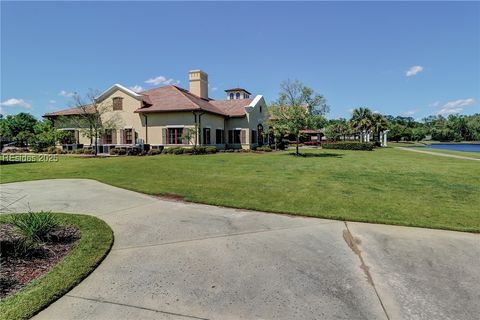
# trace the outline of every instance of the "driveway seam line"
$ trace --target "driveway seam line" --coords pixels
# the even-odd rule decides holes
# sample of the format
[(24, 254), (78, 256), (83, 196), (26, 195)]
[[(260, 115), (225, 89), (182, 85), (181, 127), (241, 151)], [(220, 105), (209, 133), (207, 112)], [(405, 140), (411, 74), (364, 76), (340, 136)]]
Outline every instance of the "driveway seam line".
[(165, 311), (156, 309), (138, 306), (122, 303), (115, 302), (101, 299), (90, 298), (66, 294), (65, 296), (73, 298), (81, 299), (85, 300), (90, 301), (101, 303), (117, 305), (127, 307), (133, 308), (150, 311), (166, 314), (171, 315), (177, 316), (194, 319), (205, 320), (210, 320), (207, 318), (203, 318), (195, 316), (182, 314), (178, 313)]
[(346, 228), (343, 235), (345, 241), (350, 248), (358, 257), (360, 261), (361, 265), (360, 267), (364, 272), (367, 277), (367, 282), (371, 285), (380, 304), (382, 309), (384, 312), (387, 320), (391, 320), (384, 304), (376, 287), (371, 274), (368, 267), (363, 258), (362, 254), (354, 237), (350, 230), (346, 221), (344, 223)]
[(122, 208), (117, 210), (113, 210), (102, 214), (98, 214), (98, 216), (104, 216), (116, 213), (120, 213), (120, 212), (128, 210), (142, 207), (150, 205), (155, 204), (154, 202), (150, 203), (149, 203), (137, 205), (125, 208)]
[(333, 222), (317, 223), (313, 225), (293, 227), (278, 228), (272, 229), (263, 229), (255, 231), (239, 233), (227, 234), (222, 234), (220, 235), (194, 239), (182, 240), (155, 244), (135, 246), (126, 247), (118, 248), (112, 248), (112, 251), (117, 251), (143, 248), (168, 245), (182, 243), (200, 241), (219, 238), (224, 238), (238, 236), (253, 234), (271, 232), (275, 231), (290, 230), (313, 227), (313, 226), (333, 224), (337, 223), (341, 223), (341, 221), (331, 221)]

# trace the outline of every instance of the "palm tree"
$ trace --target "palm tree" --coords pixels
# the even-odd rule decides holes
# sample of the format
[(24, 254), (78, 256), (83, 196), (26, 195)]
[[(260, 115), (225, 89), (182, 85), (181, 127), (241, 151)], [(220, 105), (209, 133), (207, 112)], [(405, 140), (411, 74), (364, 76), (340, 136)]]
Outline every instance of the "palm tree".
[(350, 120), (350, 124), (352, 128), (360, 132), (361, 134), (361, 140), (365, 142), (365, 134), (370, 131), (372, 124), (372, 112), (369, 108), (359, 107), (361, 108), (354, 109), (352, 114), (352, 118)]
[(388, 129), (388, 122), (386, 118), (382, 115), (378, 113), (373, 113), (371, 118), (372, 126), (371, 126), (378, 139), (378, 140), (381, 144), (381, 137), (380, 139), (381, 132)]

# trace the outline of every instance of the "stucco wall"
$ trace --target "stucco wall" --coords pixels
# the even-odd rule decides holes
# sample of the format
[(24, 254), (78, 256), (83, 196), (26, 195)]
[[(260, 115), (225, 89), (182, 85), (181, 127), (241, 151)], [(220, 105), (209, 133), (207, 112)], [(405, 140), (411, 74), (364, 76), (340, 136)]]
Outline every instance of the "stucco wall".
[[(229, 118), (226, 123), (226, 131), (230, 130), (241, 129), (245, 130), (246, 136), (246, 144), (241, 145), (242, 148), (249, 148), (257, 146), (257, 143), (251, 144), (251, 138), (252, 130), (258, 131), (257, 130), (257, 125), (262, 124), (265, 130), (266, 126), (265, 122), (266, 116), (266, 104), (262, 96), (253, 107), (247, 107), (247, 112), (245, 117), (237, 118)], [(259, 137), (257, 132), (257, 136)]]
[[(163, 140), (163, 129), (170, 127), (180, 127), (195, 128), (195, 117), (193, 112), (189, 111), (190, 112), (179, 112), (157, 113), (153, 113), (147, 114), (148, 134), (148, 143), (152, 145), (163, 145), (167, 143)], [(203, 128), (211, 128), (211, 144), (216, 145), (215, 136), (215, 129), (224, 129), (224, 117), (219, 115), (207, 113), (202, 113), (200, 122), (201, 130), (203, 134)], [(143, 115), (141, 115), (142, 119), (142, 130), (145, 131), (145, 119)], [(189, 144), (193, 145), (195, 141), (190, 141)], [(200, 140), (201, 133), (199, 137)], [(198, 115), (197, 120), (198, 122)]]
[[(118, 89), (103, 99), (101, 103), (101, 108), (107, 108), (109, 111), (102, 115), (104, 122), (112, 122), (116, 132), (114, 139), (113, 144), (121, 144), (120, 130), (133, 128), (138, 139), (142, 139), (146, 143), (153, 145), (166, 145), (168, 141), (164, 141), (164, 137), (163, 130), (169, 127), (195, 128), (195, 117), (192, 111), (178, 112), (150, 113), (145, 115), (133, 112), (141, 107), (142, 102)], [(257, 130), (258, 124), (262, 124), (265, 129), (265, 102), (262, 96), (257, 96), (252, 103), (247, 109), (247, 116), (238, 118), (226, 118), (220, 115), (204, 112), (196, 112), (198, 122), (198, 114), (202, 113), (200, 124), (200, 132), (198, 135), (197, 145), (202, 142), (203, 128), (211, 128), (211, 145), (215, 145), (218, 148), (224, 148), (225, 145), (219, 143), (216, 138), (216, 130), (220, 129), (224, 130), (225, 143), (228, 143), (228, 130), (233, 130), (239, 128), (245, 131), (246, 143), (235, 147), (250, 148), (257, 144), (251, 144), (251, 130)], [(113, 110), (113, 100), (116, 96), (122, 98), (122, 110)], [(90, 144), (90, 140), (84, 136), (80, 135), (80, 142), (86, 145)], [(68, 128), (74, 128), (73, 124), (69, 124), (68, 121), (62, 123), (61, 127)], [(188, 144), (193, 145), (195, 141), (192, 141)]]
[[(117, 131), (116, 135), (117, 139), (116, 143), (120, 143), (120, 129), (133, 128), (137, 134), (137, 138), (145, 140), (145, 130), (142, 130), (142, 122), (139, 114), (133, 112), (142, 106), (142, 102), (118, 89), (111, 94), (111, 95), (107, 97), (100, 103), (100, 107), (110, 110), (102, 115), (102, 120), (105, 122), (111, 122)], [(113, 111), (113, 98), (117, 97), (123, 98), (122, 109)]]

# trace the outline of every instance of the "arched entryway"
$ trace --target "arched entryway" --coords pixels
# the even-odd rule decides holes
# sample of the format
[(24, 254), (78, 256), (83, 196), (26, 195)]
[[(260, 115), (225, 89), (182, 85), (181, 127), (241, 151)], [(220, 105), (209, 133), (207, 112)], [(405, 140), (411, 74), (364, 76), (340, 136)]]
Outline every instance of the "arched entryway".
[(258, 145), (261, 146), (263, 145), (263, 139), (264, 141), (263, 132), (263, 126), (262, 124), (258, 124), (257, 127), (257, 133)]

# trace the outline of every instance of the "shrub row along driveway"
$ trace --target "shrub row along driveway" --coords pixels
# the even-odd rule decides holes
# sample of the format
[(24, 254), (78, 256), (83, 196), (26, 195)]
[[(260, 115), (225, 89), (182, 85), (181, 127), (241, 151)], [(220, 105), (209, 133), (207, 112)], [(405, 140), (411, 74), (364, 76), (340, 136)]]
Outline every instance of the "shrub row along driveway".
[(478, 267), (480, 252), (478, 235), (458, 232), (344, 222), (263, 213), (164, 200), (109, 186), (92, 180), (45, 180), (0, 185), (2, 197), (17, 201), (10, 207), (14, 211), (25, 211), (28, 206), (33, 210), (50, 210), (62, 212), (89, 213), (104, 219), (114, 230), (115, 242), (112, 251), (100, 266), (79, 285), (34, 318), (40, 319), (297, 319), (473, 319), (479, 314), (480, 274)]

